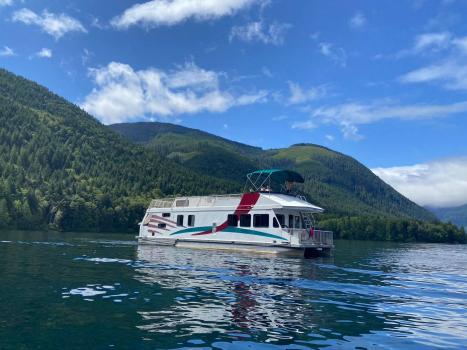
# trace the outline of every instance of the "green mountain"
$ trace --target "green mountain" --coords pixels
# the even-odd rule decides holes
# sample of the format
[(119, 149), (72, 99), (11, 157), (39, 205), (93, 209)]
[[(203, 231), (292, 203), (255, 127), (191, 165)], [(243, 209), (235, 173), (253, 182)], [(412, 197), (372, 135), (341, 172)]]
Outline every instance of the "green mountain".
[(258, 164), (257, 157), (261, 156), (263, 152), (261, 148), (250, 146), (222, 138), (202, 131), (168, 123), (156, 123), (143, 122), (139, 123), (125, 123), (108, 126), (114, 131), (121, 134), (137, 144), (144, 145), (156, 154), (176, 161), (191, 169), (195, 169), (206, 174), (243, 183), (246, 173), (256, 170)]
[(123, 230), (134, 229), (150, 199), (162, 195), (186, 194), (239, 191), (238, 183), (210, 177), (182, 166), (132, 143), (108, 129), (78, 107), (38, 85), (0, 69), (0, 226), (27, 229), (48, 226), (63, 230)]
[(172, 124), (156, 122), (152, 123), (132, 123), (109, 125), (111, 129), (125, 136), (134, 142), (145, 145), (153, 153), (170, 158), (185, 166), (215, 176), (244, 182), (245, 173), (259, 168), (270, 167), (293, 169), (298, 171), (305, 177), (305, 183), (301, 190), (312, 202), (322, 206), (330, 213), (340, 215), (376, 215), (388, 217), (409, 218), (424, 220), (434, 220), (433, 214), (404, 197), (380, 179), (355, 159), (321, 146), (310, 144), (298, 144), (285, 149), (265, 150), (235, 142), (204, 132)]
[(467, 204), (461, 206), (448, 208), (432, 208), (430, 209), (441, 221), (446, 222), (450, 222), (455, 224), (459, 226), (466, 227), (467, 229)]

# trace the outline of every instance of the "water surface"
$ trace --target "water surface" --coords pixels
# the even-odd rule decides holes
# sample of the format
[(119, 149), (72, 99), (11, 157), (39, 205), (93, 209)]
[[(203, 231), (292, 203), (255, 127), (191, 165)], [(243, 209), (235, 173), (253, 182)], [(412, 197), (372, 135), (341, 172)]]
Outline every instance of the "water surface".
[(160, 247), (138, 246), (131, 235), (1, 232), (0, 237), (0, 349), (302, 349), (317, 348), (346, 349), (445, 349), (467, 348), (467, 247), (458, 245), (376, 243), (338, 241), (332, 257), (313, 259), (283, 258), (273, 256)]

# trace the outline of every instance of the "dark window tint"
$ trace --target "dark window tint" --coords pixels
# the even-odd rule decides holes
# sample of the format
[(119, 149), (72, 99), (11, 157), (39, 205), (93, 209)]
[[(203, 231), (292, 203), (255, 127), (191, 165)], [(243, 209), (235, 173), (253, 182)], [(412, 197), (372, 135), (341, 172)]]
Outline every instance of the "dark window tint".
[(273, 217), (273, 226), (274, 228), (278, 228), (279, 226), (279, 224), (276, 218), (277, 217)]
[(241, 215), (240, 216), (240, 226), (243, 227), (251, 227), (251, 215), (249, 214), (243, 214)]
[(166, 224), (164, 223), (158, 223), (158, 228), (166, 228)]
[(280, 227), (285, 227), (285, 216), (282, 214), (277, 214), (276, 217), (279, 223)]
[(301, 227), (300, 222), (301, 221), (299, 216), (295, 216), (295, 221), (294, 226), (295, 228), (299, 228)]
[(170, 213), (162, 213), (162, 217), (170, 217)]
[(177, 218), (177, 226), (183, 226), (184, 218), (184, 216), (182, 215), (178, 215)]
[(254, 217), (254, 227), (269, 227), (269, 215), (267, 214), (255, 214)]
[(188, 226), (192, 226), (191, 227), (195, 225), (195, 216), (193, 215), (188, 215)]
[(293, 228), (294, 226), (294, 217), (293, 215), (289, 215), (289, 228)]
[(234, 214), (229, 214), (227, 218), (227, 220), (228, 226), (232, 226), (237, 227), (238, 221), (238, 216)]

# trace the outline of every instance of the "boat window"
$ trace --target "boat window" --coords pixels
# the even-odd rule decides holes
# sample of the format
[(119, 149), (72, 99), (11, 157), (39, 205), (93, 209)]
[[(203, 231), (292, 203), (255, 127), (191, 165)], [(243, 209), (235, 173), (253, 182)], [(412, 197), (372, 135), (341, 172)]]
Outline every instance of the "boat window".
[(193, 227), (195, 224), (195, 216), (193, 215), (188, 215), (188, 226), (189, 226)]
[(177, 215), (177, 226), (183, 226), (184, 218), (184, 216), (182, 215)]
[(277, 217), (273, 217), (273, 226), (274, 228), (278, 228), (279, 226), (279, 224), (276, 218)]
[(293, 215), (289, 215), (289, 228), (294, 228), (294, 217)]
[(243, 214), (241, 215), (240, 216), (240, 226), (243, 227), (251, 227), (251, 215), (249, 214)]
[(273, 221), (274, 227), (285, 227), (285, 218), (284, 214), (276, 214), (275, 220), (277, 218), (277, 222), (276, 220)]
[(267, 214), (255, 214), (254, 217), (254, 227), (269, 227), (269, 215)]
[(295, 221), (294, 226), (295, 228), (299, 228), (301, 227), (300, 222), (300, 218), (299, 216), (295, 216)]
[(227, 218), (227, 220), (228, 226), (232, 226), (237, 227), (238, 223), (238, 216), (235, 214), (229, 214)]
[(158, 228), (165, 228), (166, 226), (166, 224), (164, 223), (158, 223)]
[(162, 217), (170, 217), (170, 213), (162, 213)]

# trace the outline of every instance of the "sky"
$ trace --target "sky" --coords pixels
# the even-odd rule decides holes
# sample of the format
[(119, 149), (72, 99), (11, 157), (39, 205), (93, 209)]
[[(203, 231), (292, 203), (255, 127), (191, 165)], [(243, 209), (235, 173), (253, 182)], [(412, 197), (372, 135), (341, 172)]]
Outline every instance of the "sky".
[(280, 0), (154, 0), (150, 1), (70, 0), (0, 0), (0, 66), (39, 83), (83, 108), (105, 124), (142, 121), (164, 121), (200, 129), (231, 139), (264, 148), (286, 147), (298, 143), (320, 144), (354, 157), (402, 193), (421, 205), (437, 207), (456, 206), (467, 202), (467, 0), (340, 1)]

